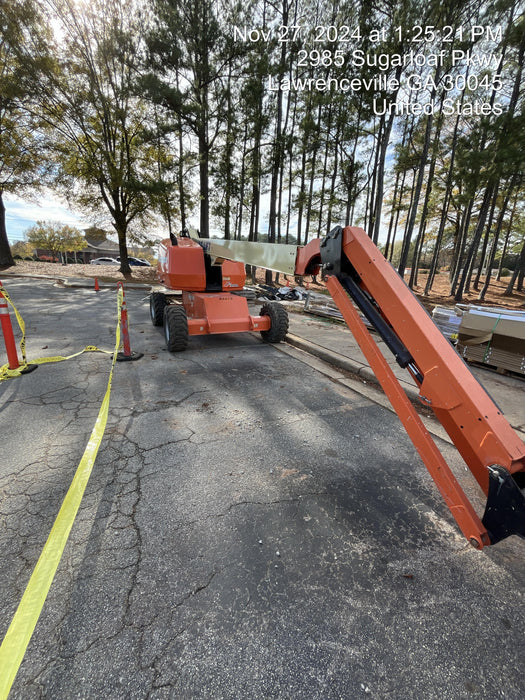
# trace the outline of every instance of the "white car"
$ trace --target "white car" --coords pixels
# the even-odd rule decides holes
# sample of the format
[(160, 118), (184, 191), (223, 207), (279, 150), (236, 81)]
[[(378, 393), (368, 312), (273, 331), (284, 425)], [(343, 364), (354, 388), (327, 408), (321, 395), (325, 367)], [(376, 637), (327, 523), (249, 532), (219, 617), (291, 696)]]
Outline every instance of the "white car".
[(100, 258), (94, 259), (90, 261), (90, 264), (95, 265), (120, 265), (119, 261), (113, 258), (107, 257), (104, 257)]

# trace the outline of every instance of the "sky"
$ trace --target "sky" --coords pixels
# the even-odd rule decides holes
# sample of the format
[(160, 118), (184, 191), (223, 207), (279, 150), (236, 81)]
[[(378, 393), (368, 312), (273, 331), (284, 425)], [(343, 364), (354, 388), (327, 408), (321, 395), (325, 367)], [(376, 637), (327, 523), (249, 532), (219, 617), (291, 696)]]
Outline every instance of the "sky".
[[(8, 194), (4, 194), (4, 202), (6, 209), (6, 225), (9, 243), (13, 244), (24, 239), (24, 232), (39, 221), (49, 221), (73, 226), (82, 230), (94, 225), (99, 225), (99, 221), (91, 221), (81, 214), (69, 208), (67, 204), (52, 192), (48, 192), (43, 196), (33, 201), (28, 201), (20, 199)], [(198, 229), (199, 225), (198, 215), (189, 218), (189, 224)], [(262, 220), (260, 229), (262, 233), (267, 233), (267, 222)], [(222, 237), (222, 232), (212, 226), (211, 230), (212, 234)], [(163, 230), (158, 232), (159, 239), (167, 235)], [(295, 233), (296, 223), (292, 221), (291, 233)], [(265, 209), (263, 196), (263, 214), (267, 211), (269, 204)], [(103, 226), (107, 230), (112, 231), (111, 226)]]
[(82, 230), (92, 224), (79, 214), (70, 210), (66, 204), (51, 193), (40, 199), (30, 202), (19, 199), (10, 195), (4, 195), (4, 202), (6, 210), (6, 225), (9, 243), (13, 244), (17, 241), (24, 240), (24, 232), (39, 221), (50, 221), (73, 226)]

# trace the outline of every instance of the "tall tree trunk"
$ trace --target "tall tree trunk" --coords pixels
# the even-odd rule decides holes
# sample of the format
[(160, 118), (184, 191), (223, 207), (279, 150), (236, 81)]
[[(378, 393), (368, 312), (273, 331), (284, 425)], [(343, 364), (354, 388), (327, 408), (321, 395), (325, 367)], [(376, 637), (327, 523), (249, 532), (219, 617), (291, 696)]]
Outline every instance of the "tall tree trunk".
[(226, 169), (225, 196), (224, 221), (224, 239), (228, 241), (231, 237), (231, 201), (232, 197), (233, 169), (232, 156), (234, 144), (234, 137), (233, 133), (234, 123), (231, 92), (232, 90), (232, 64), (230, 60), (228, 70), (227, 93), (227, 111), (226, 132), (225, 155), (224, 154)]
[[(479, 291), (479, 285), (482, 273), (486, 263), (487, 248), (492, 228), (492, 222), (494, 217), (498, 196), (498, 190), (496, 189), (493, 196), (491, 208), (485, 234), (483, 238), (483, 242), (476, 274), (473, 286), (474, 290)], [(471, 266), (471, 276), (473, 273), (474, 262)], [(467, 289), (469, 288), (467, 282)]]
[[(410, 229), (410, 225), (411, 213), (415, 207), (415, 198), (416, 188), (414, 184), (415, 178), (415, 172), (412, 175), (412, 183), (410, 189), (410, 200), (407, 212), (407, 217), (403, 233), (403, 238), (399, 262), (398, 263), (398, 272), (403, 279), (410, 249), (411, 238)], [(404, 261), (401, 272), (401, 262)]]
[[(437, 158), (440, 145), (441, 130), (443, 122), (441, 115), (437, 121), (436, 132), (433, 138), (434, 143), (431, 156), (428, 174), (424, 200), (414, 252), (414, 256), (409, 284), (410, 288), (414, 288), (417, 284), (420, 259), (425, 239), (429, 204), (434, 180), (434, 176)], [(443, 92), (440, 99), (440, 106), (439, 110), (440, 116), (445, 93)], [(433, 100), (435, 92), (432, 92), (432, 100)]]
[(521, 250), (519, 258), (515, 266), (512, 276), (504, 293), (502, 294), (505, 296), (512, 296), (514, 287), (516, 281), (525, 271), (525, 239), (524, 239)]
[(113, 225), (116, 231), (118, 238), (120, 262), (120, 266), (119, 271), (127, 277), (131, 275), (131, 271), (129, 263), (127, 245), (127, 223), (125, 214), (120, 211), (116, 211), (113, 216), (114, 220)]
[(501, 256), (498, 267), (498, 270), (496, 278), (498, 282), (501, 280), (502, 272), (507, 254), (508, 247), (512, 232), (510, 225), (507, 229)]
[[(373, 241), (377, 246), (379, 238), (384, 192), (384, 175), (387, 151), (389, 143), (395, 115), (392, 110), (385, 125), (379, 147), (379, 156), (377, 164), (377, 175), (376, 198), (371, 229)], [(396, 68), (395, 79), (399, 81), (402, 71), (402, 66)], [(398, 89), (393, 94), (389, 96), (389, 100), (395, 101), (397, 99)]]
[(476, 256), (483, 231), (489, 210), (492, 197), (495, 187), (497, 187), (497, 183), (489, 183), (486, 188), (475, 231), (465, 260), (460, 282), (454, 296), (455, 302), (462, 302), (472, 263)]
[(392, 239), (388, 258), (390, 262), (392, 262), (395, 249), (395, 244), (401, 211), (404, 193), (405, 189), (406, 171), (405, 169), (403, 172), (401, 184), (399, 191), (398, 202), (396, 206), (393, 227)]
[[(177, 115), (178, 151), (177, 178), (179, 194), (179, 204), (181, 223), (181, 230), (186, 229), (187, 223), (185, 193), (186, 187), (184, 169), (184, 161), (183, 124), (180, 112), (178, 110)], [(176, 76), (176, 84), (177, 92), (179, 89), (179, 76), (177, 71)]]
[(242, 233), (242, 228), (244, 212), (244, 201), (246, 173), (246, 168), (245, 163), (247, 155), (246, 153), (247, 139), (247, 122), (245, 121), (243, 144), (243, 154), (241, 168), (239, 198), (239, 212), (237, 226), (236, 239), (241, 241)]
[(187, 227), (185, 192), (184, 161), (183, 156), (183, 146), (182, 123), (179, 117), (179, 151), (178, 174), (179, 196), (179, 204), (182, 230)]
[(200, 238), (209, 238), (209, 156), (208, 143), (206, 133), (206, 127), (204, 126), (202, 131), (199, 135), (199, 170), (200, 192)]
[[(408, 257), (411, 240), (415, 225), (418, 205), (423, 185), (431, 138), (433, 119), (433, 114), (427, 116), (424, 142), (418, 169), (418, 174), (413, 198), (413, 202), (408, 223), (405, 242), (398, 270), (399, 273), (403, 278)], [(435, 90), (433, 90), (431, 95), (435, 96)], [(435, 76), (439, 78), (439, 70)]]
[[(286, 60), (286, 42), (282, 42), (279, 64), (278, 80), (279, 86), (277, 94), (277, 106), (275, 122), (275, 136), (273, 144), (272, 155), (269, 213), (268, 242), (275, 243), (276, 239), (277, 199), (279, 176), (282, 160), (282, 124), (283, 102), (283, 92), (281, 85), (284, 75)], [(288, 4), (287, 0), (283, 0), (282, 7), (282, 22), (283, 26), (287, 26), (288, 22)], [(271, 285), (272, 279), (272, 270), (266, 270), (266, 283)]]
[(284, 177), (286, 162), (286, 136), (290, 114), (290, 99), (288, 99), (287, 104), (283, 128), (282, 145), (279, 176), (279, 183), (278, 190), (279, 194), (278, 198), (277, 221), (277, 242), (280, 243), (282, 234), (283, 197), (284, 187)]
[[(451, 155), (445, 186), (445, 195), (441, 214), (439, 227), (434, 248), (431, 266), (424, 292), (425, 296), (429, 295), (433, 285), (439, 262), (439, 255), (441, 251), (442, 240), (444, 235), (449, 208), (452, 196), (452, 176), (453, 176), (458, 136), (458, 131), (460, 120), (460, 115), (458, 113), (455, 124), (450, 151)], [(463, 105), (464, 94), (462, 94), (460, 105)]]
[(294, 153), (293, 142), (292, 138), (295, 130), (297, 105), (297, 99), (294, 102), (294, 107), (292, 115), (292, 125), (291, 129), (292, 137), (290, 137), (290, 141), (288, 149), (288, 193), (286, 217), (286, 226), (285, 241), (287, 245), (289, 242), (290, 228), (293, 196), (293, 188), (294, 182), (293, 173)]
[(483, 302), (487, 292), (491, 281), (492, 272), (500, 234), (502, 229), (504, 217), (506, 212), (511, 195), (511, 188), (507, 192), (504, 202), (499, 214), (494, 235), (489, 252), (487, 261), (484, 284), (479, 294), (478, 300)]
[[(306, 144), (303, 142), (301, 158), (301, 171), (298, 198), (297, 228), (297, 244), (300, 245), (302, 244), (301, 238), (302, 232), (303, 214), (305, 205), (306, 193), (306, 162), (307, 158), (306, 153)], [(306, 242), (306, 233), (305, 235), (305, 244)]]
[[(389, 259), (394, 220), (395, 218), (396, 201), (398, 196), (399, 181), (402, 173), (398, 170), (396, 174), (394, 189), (392, 197), (392, 201), (389, 220), (389, 224), (385, 246), (384, 253), (385, 258)], [(392, 245), (393, 248), (393, 242)]]
[[(302, 229), (305, 205), (307, 205), (306, 180), (307, 174), (307, 163), (309, 144), (309, 135), (303, 127), (301, 146), (301, 157), (300, 180), (299, 191), (297, 197), (297, 244), (302, 245)], [(313, 91), (308, 94), (307, 102), (305, 108), (308, 114), (312, 109)], [(304, 242), (306, 245), (307, 230), (304, 237)]]
[(515, 217), (518, 205), (521, 200), (519, 190), (515, 195), (508, 224), (506, 227), (506, 231), (505, 238), (500, 260), (498, 266), (498, 270), (496, 278), (498, 282), (501, 280), (501, 276), (504, 263), (506, 256), (510, 238), (513, 230), (514, 217)]
[(335, 140), (334, 159), (332, 166), (332, 172), (329, 203), (327, 216), (326, 233), (327, 235), (329, 233), (332, 226), (332, 220), (334, 200), (334, 196), (339, 168), (339, 157), (338, 159), (339, 152), (337, 146), (340, 138), (341, 126), (341, 122), (339, 118), (337, 121), (337, 128)]
[[(357, 188), (358, 178), (356, 170), (356, 157), (359, 140), (359, 130), (356, 125), (355, 135), (353, 141), (353, 149), (351, 155), (348, 159), (350, 166), (350, 178), (347, 173), (344, 179), (347, 187), (347, 204), (345, 214), (345, 225), (347, 226), (353, 224), (354, 213), (357, 196)], [(356, 122), (359, 126), (361, 114), (361, 106), (359, 102), (357, 110)]]
[(451, 270), (451, 284), (450, 295), (455, 295), (462, 269), (463, 262), (468, 239), (468, 234), (474, 201), (472, 197), (469, 201), (467, 209), (463, 212), (462, 219), (459, 224), (459, 228), (454, 248), (453, 266)]
[(374, 158), (374, 162), (372, 168), (372, 174), (368, 180), (367, 203), (365, 211), (365, 216), (364, 227), (367, 234), (371, 237), (374, 228), (376, 199), (376, 192), (378, 172), (378, 165), (380, 154), (380, 145), (384, 126), (384, 116), (381, 114), (379, 129), (373, 152)]
[(316, 174), (316, 167), (317, 155), (319, 148), (320, 126), (322, 107), (320, 104), (317, 112), (317, 118), (314, 139), (314, 146), (311, 158), (311, 166), (307, 208), (305, 232), (304, 240), (305, 244), (308, 243), (309, 232), (312, 210), (314, 186)]
[(322, 235), (322, 219), (325, 201), (326, 181), (328, 170), (328, 161), (330, 152), (331, 142), (330, 134), (331, 132), (332, 116), (333, 112), (331, 102), (328, 108), (324, 157), (323, 162), (323, 167), (321, 191), (319, 197), (318, 225), (317, 230), (317, 236), (319, 239)]

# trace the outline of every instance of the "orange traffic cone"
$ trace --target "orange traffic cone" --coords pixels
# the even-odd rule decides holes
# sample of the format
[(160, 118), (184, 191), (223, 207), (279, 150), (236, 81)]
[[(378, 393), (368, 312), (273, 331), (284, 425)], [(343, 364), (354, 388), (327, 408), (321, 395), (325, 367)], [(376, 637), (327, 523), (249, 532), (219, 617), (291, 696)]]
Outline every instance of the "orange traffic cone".
[(98, 292), (99, 290), (99, 286), (98, 279), (99, 278), (95, 277), (94, 286), (95, 291)]

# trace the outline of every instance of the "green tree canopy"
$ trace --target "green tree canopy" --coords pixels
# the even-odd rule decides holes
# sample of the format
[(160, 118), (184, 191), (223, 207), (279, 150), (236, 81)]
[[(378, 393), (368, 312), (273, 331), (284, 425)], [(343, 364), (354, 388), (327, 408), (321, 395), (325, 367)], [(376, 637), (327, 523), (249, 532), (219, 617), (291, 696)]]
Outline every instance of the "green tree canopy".
[(44, 94), (39, 96), (36, 106), (53, 131), (53, 144), (57, 165), (56, 183), (67, 193), (67, 198), (85, 211), (109, 214), (118, 236), (122, 273), (129, 274), (127, 246), (128, 230), (133, 223), (146, 223), (149, 211), (155, 204), (159, 189), (157, 161), (152, 154), (151, 143), (156, 137), (149, 127), (151, 116), (149, 105), (136, 95), (134, 87), (141, 55), (142, 20), (131, 0), (95, 0), (91, 3), (79, 5), (72, 0), (48, 0), (64, 36), (55, 47), (56, 64), (43, 85)]
[(45, 48), (45, 39), (41, 29), (42, 20), (39, 14), (37, 5), (31, 0), (12, 0), (0, 3), (0, 212), (0, 267), (14, 264), (8, 242), (5, 218), (4, 193), (22, 194), (29, 188), (34, 188), (44, 181), (48, 163), (45, 157), (46, 153), (41, 120), (26, 107), (25, 101), (29, 94), (34, 94), (36, 83), (42, 70), (49, 62)]
[(26, 231), (27, 240), (34, 248), (48, 250), (53, 257), (59, 257), (59, 253), (73, 252), (82, 250), (87, 247), (87, 243), (81, 231), (68, 225), (64, 225), (54, 222), (39, 221), (33, 226)]

